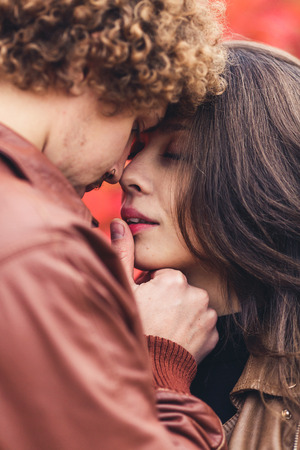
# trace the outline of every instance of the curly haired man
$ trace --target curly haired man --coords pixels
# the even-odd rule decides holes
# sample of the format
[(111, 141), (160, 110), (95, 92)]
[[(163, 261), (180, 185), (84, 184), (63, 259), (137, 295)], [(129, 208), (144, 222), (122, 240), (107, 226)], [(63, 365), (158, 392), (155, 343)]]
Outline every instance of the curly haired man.
[[(0, 0), (0, 240), (0, 361), (0, 448), (8, 450), (75, 450), (80, 449), (137, 450), (225, 448), (220, 421), (205, 404), (189, 395), (189, 384), (193, 373), (183, 373), (172, 356), (172, 341), (159, 340), (157, 349), (150, 350), (162, 382), (155, 394), (142, 330), (133, 296), (138, 300), (169, 301), (172, 308), (187, 308), (187, 297), (191, 305), (187, 328), (201, 317), (210, 324), (196, 332), (196, 342), (207, 341), (207, 350), (213, 347), (217, 338), (212, 316), (202, 291), (188, 286), (179, 273), (170, 270), (160, 271), (141, 289), (126, 277), (120, 259), (95, 227), (95, 222), (81, 201), (83, 194), (106, 181), (113, 183), (119, 181), (133, 138), (141, 131), (157, 126), (168, 104), (180, 102), (184, 107), (192, 108), (208, 94), (219, 94), (224, 88), (221, 74), (226, 56), (219, 43), (220, 31), (215, 11), (203, 0)], [(123, 261), (127, 260), (121, 245), (125, 230), (119, 221), (112, 224), (112, 235)], [(182, 349), (187, 358), (194, 358), (186, 349)], [(168, 368), (168, 377), (164, 376), (164, 363)]]

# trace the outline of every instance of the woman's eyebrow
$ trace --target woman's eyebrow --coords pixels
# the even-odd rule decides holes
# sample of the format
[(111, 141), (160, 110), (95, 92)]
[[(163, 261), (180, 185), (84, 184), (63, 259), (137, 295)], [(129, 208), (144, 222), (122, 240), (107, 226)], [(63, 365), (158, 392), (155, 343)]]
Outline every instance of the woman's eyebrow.
[(161, 131), (163, 133), (168, 133), (174, 131), (183, 131), (188, 129), (188, 127), (187, 126), (183, 124), (178, 122), (173, 122), (163, 121), (150, 128), (144, 131), (147, 133), (152, 133), (156, 131), (157, 130)]
[(177, 122), (167, 122), (164, 124), (162, 124), (162, 128), (164, 132), (179, 131), (184, 131), (188, 129), (188, 128), (185, 124)]
[(149, 128), (148, 128), (141, 133), (152, 133), (156, 131), (156, 130), (160, 128), (161, 124), (162, 123), (159, 123), (155, 125)]

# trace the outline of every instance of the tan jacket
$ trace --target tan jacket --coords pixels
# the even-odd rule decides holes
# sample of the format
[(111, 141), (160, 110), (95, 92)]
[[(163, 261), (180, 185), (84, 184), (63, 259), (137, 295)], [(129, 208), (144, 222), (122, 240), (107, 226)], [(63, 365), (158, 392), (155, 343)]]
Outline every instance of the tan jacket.
[(0, 450), (118, 450), (225, 449), (224, 436), (219, 419), (206, 404), (188, 395), (176, 393), (170, 385), (155, 396), (147, 351), (140, 321), (132, 294), (118, 258), (99, 231), (91, 229), (91, 215), (62, 174), (32, 145), (0, 124)]
[[(279, 381), (271, 379), (264, 383), (260, 378), (260, 374), (264, 364), (264, 358), (250, 356), (243, 372), (240, 378), (231, 393), (231, 398), (238, 411), (224, 426), (230, 450), (300, 450), (300, 412), (295, 407), (287, 409), (284, 405), (280, 394), (281, 390)], [(261, 389), (264, 394), (267, 406), (263, 403), (259, 392)], [(292, 384), (290, 389), (297, 389), (300, 395), (300, 386)]]

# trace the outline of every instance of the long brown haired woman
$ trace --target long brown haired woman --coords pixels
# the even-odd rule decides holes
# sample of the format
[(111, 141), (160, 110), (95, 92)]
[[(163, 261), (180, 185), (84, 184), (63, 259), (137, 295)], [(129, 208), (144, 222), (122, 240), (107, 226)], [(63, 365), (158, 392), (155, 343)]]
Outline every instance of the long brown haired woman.
[[(225, 77), (229, 86), (223, 94), (202, 104), (193, 117), (182, 117), (173, 111), (158, 130), (143, 137), (132, 147), (131, 160), (122, 178), (124, 197), (122, 215), (129, 225), (135, 241), (135, 264), (139, 269), (151, 271), (159, 268), (170, 267), (182, 270), (189, 283), (207, 290), (211, 306), (217, 311), (220, 340), (215, 350), (200, 363), (190, 391), (212, 406), (222, 419), (230, 448), (235, 450), (300, 449), (300, 158), (300, 61), (289, 54), (264, 45), (247, 42), (232, 42), (228, 44), (229, 57)], [(147, 303), (140, 308), (146, 334), (170, 338), (152, 322), (155, 314)]]

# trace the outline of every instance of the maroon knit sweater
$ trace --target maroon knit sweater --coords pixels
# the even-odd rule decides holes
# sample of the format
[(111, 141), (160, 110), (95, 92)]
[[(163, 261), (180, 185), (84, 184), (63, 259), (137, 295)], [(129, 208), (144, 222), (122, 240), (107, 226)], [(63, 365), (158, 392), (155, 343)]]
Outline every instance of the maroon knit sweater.
[(171, 389), (181, 393), (190, 394), (190, 385), (197, 371), (197, 366), (194, 357), (183, 347), (169, 340), (155, 336), (147, 336), (147, 342), (152, 368), (155, 389)]

